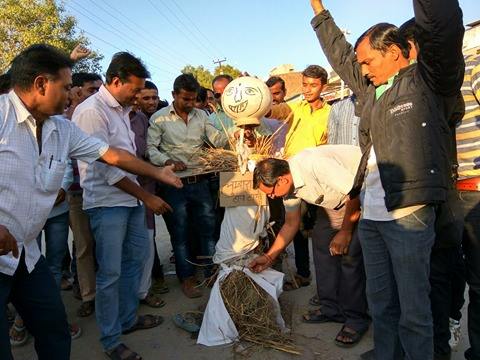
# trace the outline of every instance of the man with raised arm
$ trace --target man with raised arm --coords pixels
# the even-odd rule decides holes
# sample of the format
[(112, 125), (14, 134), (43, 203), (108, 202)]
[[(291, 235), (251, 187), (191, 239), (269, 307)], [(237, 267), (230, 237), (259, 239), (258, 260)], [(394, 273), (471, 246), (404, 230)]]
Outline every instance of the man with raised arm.
[(407, 359), (431, 359), (433, 355), (432, 321), (429, 297), (429, 265), (431, 248), (434, 241), (435, 205), (445, 201), (448, 187), (452, 179), (452, 165), (448, 155), (448, 121), (454, 108), (462, 81), (464, 64), (461, 49), (463, 36), (462, 13), (457, 0), (413, 1), (420, 50), (417, 63), (411, 64), (408, 59), (409, 45), (394, 25), (383, 23), (372, 26), (357, 41), (354, 48), (349, 44), (320, 0), (310, 0), (315, 16), (311, 22), (326, 56), (333, 68), (359, 98), (357, 113), (361, 118), (359, 130), (360, 144), (363, 154), (351, 194), (352, 198), (362, 194), (362, 216), (358, 230), (364, 256), (367, 278), (367, 294), (375, 331), (375, 351), (377, 359), (398, 359), (404, 354)]

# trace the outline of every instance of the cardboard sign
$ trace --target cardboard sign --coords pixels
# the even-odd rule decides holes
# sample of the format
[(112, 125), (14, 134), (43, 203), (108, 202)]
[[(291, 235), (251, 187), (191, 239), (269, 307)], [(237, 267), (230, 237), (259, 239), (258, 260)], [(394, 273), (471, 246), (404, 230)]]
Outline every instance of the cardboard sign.
[(225, 207), (260, 205), (267, 205), (266, 195), (259, 190), (253, 189), (253, 173), (247, 172), (243, 175), (239, 172), (220, 172), (220, 206)]

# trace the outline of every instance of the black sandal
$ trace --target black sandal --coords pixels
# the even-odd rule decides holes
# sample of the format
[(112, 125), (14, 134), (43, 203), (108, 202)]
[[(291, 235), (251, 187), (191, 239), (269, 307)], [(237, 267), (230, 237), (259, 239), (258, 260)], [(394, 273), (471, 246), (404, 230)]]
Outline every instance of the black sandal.
[(334, 322), (335, 321), (331, 319), (322, 313), (320, 309), (316, 309), (318, 310), (311, 310), (307, 312), (309, 313), (304, 314), (302, 317), (303, 322), (308, 323), (314, 323), (316, 324), (321, 323)]
[[(347, 348), (349, 348), (355, 346), (362, 338), (366, 331), (360, 332), (350, 328), (344, 325), (341, 329), (337, 335), (335, 339), (335, 344), (340, 347)], [(345, 338), (349, 340), (351, 341), (349, 341), (339, 340), (339, 338)], [(348, 329), (348, 331), (345, 330)]]
[(144, 315), (138, 316), (136, 323), (130, 328), (121, 332), (125, 335), (139, 330), (143, 330), (153, 328), (159, 325), (164, 321), (163, 317), (155, 315), (149, 315)]
[(118, 345), (118, 346), (111, 350), (106, 352), (106, 354), (110, 359), (115, 360), (142, 360), (142, 357), (138, 354), (130, 349), (122, 343)]

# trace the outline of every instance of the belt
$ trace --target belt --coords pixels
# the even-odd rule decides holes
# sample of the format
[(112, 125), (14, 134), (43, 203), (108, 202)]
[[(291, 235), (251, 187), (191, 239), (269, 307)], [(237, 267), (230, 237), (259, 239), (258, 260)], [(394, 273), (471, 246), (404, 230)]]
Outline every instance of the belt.
[(181, 178), (183, 184), (186, 185), (195, 184), (203, 180), (207, 180), (211, 178), (213, 174), (209, 173), (208, 174), (204, 174), (188, 176), (188, 177)]
[(457, 190), (462, 191), (480, 191), (480, 177), (474, 177), (472, 178), (465, 179), (461, 180), (458, 180), (456, 184)]

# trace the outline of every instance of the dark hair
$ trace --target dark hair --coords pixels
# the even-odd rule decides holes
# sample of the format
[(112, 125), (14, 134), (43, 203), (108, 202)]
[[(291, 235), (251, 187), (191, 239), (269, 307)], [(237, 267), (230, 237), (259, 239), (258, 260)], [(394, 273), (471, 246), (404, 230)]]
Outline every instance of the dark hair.
[(278, 181), (278, 177), (290, 173), (289, 163), (285, 160), (273, 158), (269, 158), (259, 162), (256, 166), (254, 171), (253, 180), (253, 188), (256, 189), (259, 187), (260, 183), (268, 187), (273, 187), (276, 183)]
[(322, 67), (318, 65), (309, 65), (302, 73), (303, 76), (311, 78), (320, 79), (322, 83), (322, 84), (326, 84), (328, 80), (328, 74), (326, 70)]
[(407, 41), (411, 41), (416, 44), (417, 44), (416, 39), (416, 33), (415, 35), (416, 29), (416, 25), (415, 18), (411, 18), (411, 19), (402, 24), (398, 29), (400, 35), (404, 37)]
[(282, 87), (282, 90), (285, 91), (286, 89), (285, 85), (285, 81), (280, 77), (276, 76), (271, 76), (266, 82), (266, 84), (269, 88), (277, 84), (277, 83), (281, 83)]
[(157, 86), (152, 82), (148, 80), (146, 82), (145, 80), (145, 85), (144, 89), (155, 90), (159, 91), (158, 90)]
[(1, 75), (0, 76), (0, 94), (4, 94), (9, 92), (11, 89), (11, 76), (9, 72), (6, 73)]
[(188, 73), (187, 74), (183, 74), (177, 77), (174, 82), (173, 86), (173, 90), (177, 95), (182, 89), (189, 92), (198, 92), (200, 86), (198, 82), (192, 74)]
[(111, 62), (107, 70), (106, 75), (106, 83), (111, 85), (113, 78), (117, 77), (123, 82), (128, 81), (129, 76), (135, 76), (139, 78), (145, 79), (150, 77), (150, 74), (140, 59), (131, 54), (127, 52), (119, 52), (114, 54)]
[(207, 89), (204, 87), (200, 87), (197, 93), (197, 96), (196, 101), (199, 102), (203, 103), (204, 102), (207, 100)]
[(213, 88), (213, 84), (219, 80), (224, 79), (228, 81), (229, 82), (233, 81), (233, 77), (227, 74), (221, 74), (216, 76), (215, 76), (212, 81), (212, 86)]
[(157, 107), (157, 110), (159, 110), (168, 106), (169, 106), (169, 102), (168, 101), (164, 99), (165, 100), (159, 100), (159, 103)]
[(11, 78), (11, 86), (26, 90), (31, 88), (35, 79), (40, 75), (44, 74), (56, 78), (61, 69), (72, 68), (73, 62), (68, 56), (68, 55), (59, 49), (50, 45), (42, 44), (35, 44), (25, 49), (13, 59), (10, 70)]
[(354, 49), (356, 50), (359, 45), (364, 39), (368, 37), (371, 48), (385, 53), (391, 45), (395, 45), (399, 47), (403, 56), (408, 59), (410, 47), (407, 41), (401, 34), (399, 30), (395, 25), (387, 23), (380, 23), (371, 27), (362, 34), (357, 40), (355, 44)]
[(88, 82), (99, 81), (97, 80), (103, 81), (100, 75), (95, 73), (91, 73), (82, 72), (78, 73), (74, 73), (72, 76), (72, 85), (75, 86), (82, 86), (86, 83)]

